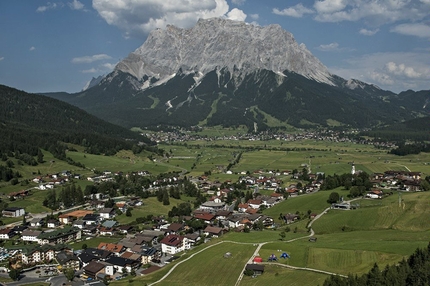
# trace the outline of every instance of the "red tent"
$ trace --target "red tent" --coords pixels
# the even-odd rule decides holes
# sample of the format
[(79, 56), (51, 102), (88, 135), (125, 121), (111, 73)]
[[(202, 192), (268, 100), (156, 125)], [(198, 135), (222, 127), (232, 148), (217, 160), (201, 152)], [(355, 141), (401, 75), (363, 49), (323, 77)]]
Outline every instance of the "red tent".
[(253, 262), (259, 263), (263, 262), (263, 259), (262, 258), (257, 256), (257, 258), (256, 256), (253, 260)]

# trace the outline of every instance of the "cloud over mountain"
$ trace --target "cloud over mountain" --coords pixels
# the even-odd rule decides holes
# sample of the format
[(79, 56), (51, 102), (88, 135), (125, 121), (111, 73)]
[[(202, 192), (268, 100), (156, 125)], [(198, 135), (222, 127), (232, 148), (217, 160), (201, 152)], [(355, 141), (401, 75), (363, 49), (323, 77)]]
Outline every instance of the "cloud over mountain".
[[(246, 19), (246, 14), (242, 10), (235, 8), (231, 10), (226, 0), (202, 0), (198, 1), (178, 0), (166, 0), (162, 1), (144, 0), (119, 0), (115, 1), (107, 0), (93, 0), (93, 7), (108, 24), (116, 26), (122, 29), (128, 35), (134, 33), (146, 34), (157, 28), (163, 28), (168, 24), (172, 24), (179, 27), (188, 28), (194, 25), (199, 18), (205, 19), (215, 17), (224, 17), (229, 19), (242, 21)], [(245, 1), (236, 1), (235, 4), (242, 3)]]

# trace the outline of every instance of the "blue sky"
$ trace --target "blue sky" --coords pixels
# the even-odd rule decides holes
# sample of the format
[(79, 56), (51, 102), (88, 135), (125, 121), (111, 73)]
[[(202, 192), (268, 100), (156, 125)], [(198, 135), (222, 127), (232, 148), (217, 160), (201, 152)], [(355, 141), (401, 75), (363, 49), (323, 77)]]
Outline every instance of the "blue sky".
[(56, 1), (21, 0), (17, 1), (0, 1), (0, 83), (30, 92), (52, 92), (56, 91), (79, 92), (91, 78), (113, 71), (115, 64), (144, 43), (149, 32), (156, 28), (164, 28), (167, 23), (186, 28), (192, 27), (199, 18), (224, 17), (263, 26), (277, 23), (293, 34), (298, 43), (303, 43), (331, 72), (347, 79), (352, 78), (375, 84), (384, 89), (396, 92), (409, 89), (417, 90), (430, 89), (430, 0), (318, 0), (314, 1), (256, 0), (74, 0)]

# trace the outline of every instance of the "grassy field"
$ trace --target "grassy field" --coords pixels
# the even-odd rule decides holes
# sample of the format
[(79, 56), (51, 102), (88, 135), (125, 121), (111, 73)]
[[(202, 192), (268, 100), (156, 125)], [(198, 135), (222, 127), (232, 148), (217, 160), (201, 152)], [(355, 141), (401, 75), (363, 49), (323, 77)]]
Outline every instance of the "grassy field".
[(22, 199), (18, 199), (14, 201), (9, 201), (8, 203), (10, 207), (23, 207), (27, 213), (34, 213), (48, 212), (52, 211), (48, 208), (44, 207), (42, 203), (46, 196), (47, 191), (45, 190), (41, 190), (33, 189), (30, 195)]
[(272, 216), (276, 221), (280, 222), (279, 217), (280, 213), (284, 214), (289, 213), (294, 213), (298, 212), (302, 214), (307, 214), (308, 211), (310, 211), (317, 214), (321, 212), (325, 209), (330, 206), (327, 202), (331, 192), (338, 192), (340, 196), (346, 196), (349, 192), (340, 188), (330, 191), (321, 191), (314, 193), (310, 194), (300, 195), (296, 197), (292, 197), (270, 208), (266, 209), (263, 213), (269, 216)]
[[(430, 230), (429, 220), (430, 212), (430, 193), (425, 192), (419, 193), (403, 193), (401, 206), (399, 206), (397, 194), (387, 197), (382, 200), (364, 200), (364, 202), (356, 201), (364, 206), (355, 210), (347, 211), (337, 210), (333, 210), (329, 212), (320, 219), (312, 226), (317, 234), (341, 232), (343, 227), (347, 231), (361, 230), (388, 229), (394, 229), (404, 231), (417, 231)], [(375, 204), (370, 205), (371, 201)]]
[(328, 275), (312, 272), (307, 271), (293, 270), (283, 267), (275, 265), (266, 265), (265, 268), (264, 274), (255, 278), (245, 276), (239, 285), (244, 286), (276, 285), (304, 286), (309, 286), (322, 285), (324, 281), (328, 276)]
[(117, 216), (116, 219), (119, 223), (123, 224), (127, 224), (133, 221), (139, 217), (145, 217), (148, 215), (167, 215), (170, 210), (171, 210), (173, 206), (177, 206), (181, 203), (188, 201), (186, 196), (180, 200), (169, 197), (170, 205), (164, 205), (158, 201), (156, 197), (151, 197), (142, 200), (144, 205), (138, 207), (134, 207), (132, 211), (131, 210), (132, 216), (128, 217), (124, 214)]
[[(253, 172), (255, 170), (285, 170), (302, 169), (305, 165), (310, 167), (312, 172), (323, 172), (327, 174), (339, 174), (351, 172), (351, 163), (354, 162), (356, 169), (371, 173), (389, 170), (421, 171), (425, 176), (430, 174), (430, 153), (422, 153), (418, 155), (398, 156), (387, 154), (386, 150), (377, 149), (370, 145), (361, 145), (350, 143), (341, 143), (310, 140), (302, 140), (291, 142), (277, 140), (265, 141), (217, 140), (213, 141), (189, 141), (186, 146), (162, 144), (159, 146), (167, 151), (171, 150), (173, 157), (169, 159), (169, 164), (189, 170), (191, 175), (199, 175), (207, 171), (212, 171), (211, 180), (236, 180), (240, 175), (222, 175), (223, 168), (217, 167), (226, 167), (233, 159), (233, 155), (241, 151), (243, 152), (240, 162), (231, 168), (233, 172), (238, 173), (245, 171)], [(290, 148), (290, 151), (279, 151), (275, 148)], [(253, 150), (244, 150), (252, 146)]]
[[(196, 255), (188, 261), (178, 266), (167, 278), (156, 285), (234, 285), (242, 270), (245, 263), (252, 255), (255, 249), (254, 245), (244, 245), (229, 243), (222, 243)], [(229, 258), (224, 258), (223, 255), (227, 252), (231, 252), (232, 256)]]

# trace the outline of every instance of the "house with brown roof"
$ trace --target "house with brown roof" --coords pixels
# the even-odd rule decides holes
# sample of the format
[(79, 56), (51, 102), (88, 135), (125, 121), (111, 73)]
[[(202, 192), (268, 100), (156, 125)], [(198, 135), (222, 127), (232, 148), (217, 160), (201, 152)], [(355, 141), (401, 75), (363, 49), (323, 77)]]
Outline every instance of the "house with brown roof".
[(115, 254), (116, 256), (120, 256), (125, 250), (125, 248), (124, 246), (120, 244), (108, 243), (101, 242), (98, 246), (97, 248), (102, 250), (106, 250), (111, 252)]
[(383, 194), (382, 190), (372, 190), (368, 192), (367, 191), (366, 198), (378, 199), (381, 199), (383, 195)]
[(4, 228), (6, 229), (0, 229), (0, 239), (9, 239), (15, 235), (15, 234), (14, 230), (9, 228)]
[(214, 237), (218, 237), (222, 235), (223, 233), (223, 229), (219, 227), (211, 226), (207, 226), (203, 231), (206, 236)]
[(209, 224), (211, 224), (215, 218), (215, 215), (210, 213), (198, 213), (193, 216), (195, 217), (193, 218), (202, 220), (206, 223)]
[(141, 260), (141, 256), (140, 254), (128, 251), (125, 252), (119, 257), (123, 258), (139, 261)]
[(245, 212), (249, 207), (250, 206), (246, 203), (239, 203), (238, 206), (238, 211), (241, 212)]
[(162, 252), (165, 253), (173, 255), (179, 252), (181, 252), (185, 250), (190, 249), (190, 244), (187, 238), (183, 236), (170, 234), (172, 235), (167, 236), (160, 241), (162, 249)]
[(285, 222), (288, 224), (292, 223), (296, 221), (301, 218), (298, 215), (289, 213), (287, 214), (286, 214), (282, 216)]
[(260, 210), (258, 209), (252, 208), (248, 208), (245, 212), (248, 214), (255, 214)]
[(91, 261), (83, 268), (84, 274), (93, 279), (95, 279), (99, 273), (103, 272), (105, 265), (99, 262), (93, 261)]
[(167, 232), (170, 234), (179, 234), (183, 229), (184, 231), (184, 224), (182, 223), (171, 223), (167, 228)]
[(191, 245), (193, 245), (198, 242), (201, 238), (199, 233), (197, 232), (193, 232), (195, 233), (190, 233), (185, 235)]
[(103, 226), (98, 229), (99, 235), (104, 236), (113, 236), (115, 234), (115, 230), (114, 228), (106, 227)]
[(65, 224), (71, 224), (75, 219), (76, 221), (76, 217), (66, 214), (62, 214), (58, 216), (58, 218), (60, 222), (60, 223)]
[(228, 219), (226, 218), (232, 214), (232, 212), (228, 210), (220, 210), (215, 213), (216, 217), (216, 219), (221, 220), (223, 220)]
[(125, 234), (129, 234), (133, 232), (134, 231), (134, 227), (129, 225), (121, 225), (117, 227), (117, 229), (120, 233)]

